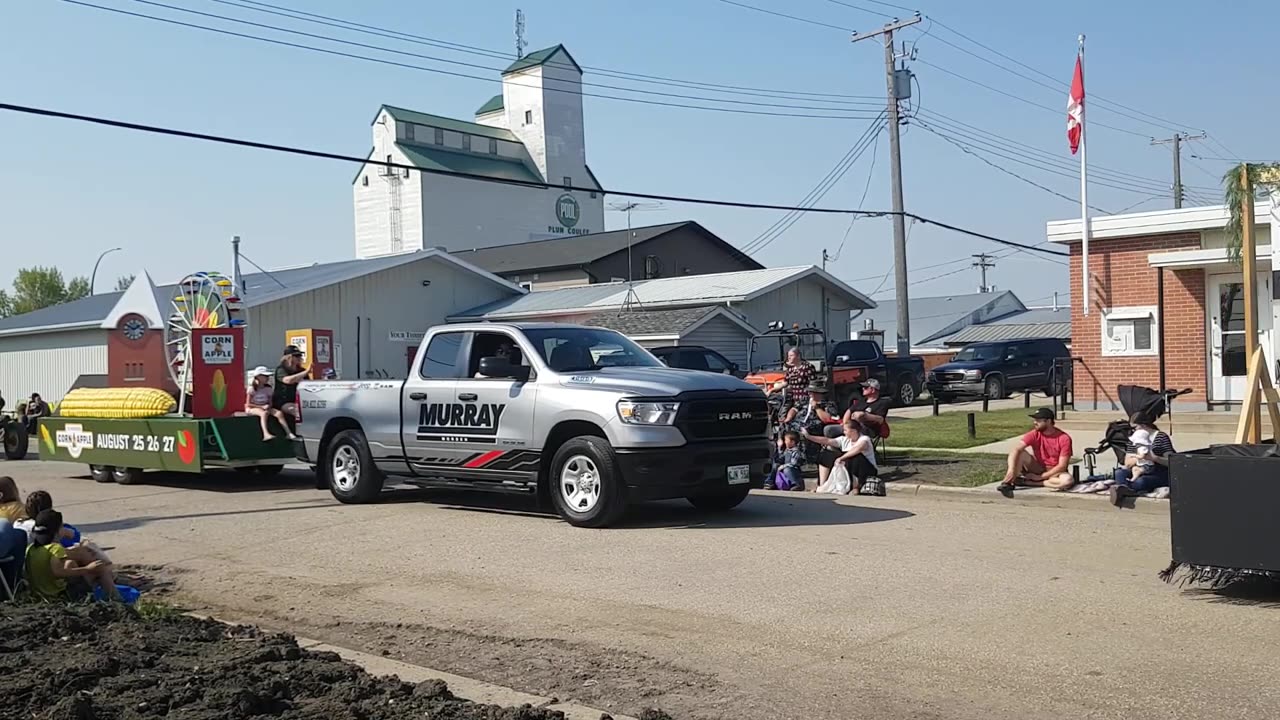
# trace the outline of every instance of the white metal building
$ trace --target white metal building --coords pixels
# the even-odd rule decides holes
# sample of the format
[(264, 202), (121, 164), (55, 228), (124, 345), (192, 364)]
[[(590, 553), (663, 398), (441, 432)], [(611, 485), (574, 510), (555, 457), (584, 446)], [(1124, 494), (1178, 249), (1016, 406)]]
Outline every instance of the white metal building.
[[(522, 294), (523, 289), (437, 249), (375, 259), (344, 261), (243, 276), (243, 302), (247, 319), (247, 365), (276, 365), (284, 346), (288, 329), (330, 328), (334, 333), (336, 363), (343, 377), (405, 376), (410, 356), (426, 328), (465, 308)], [(38, 392), (49, 401), (59, 400), (79, 376), (107, 373), (107, 332), (100, 327), (124, 293), (108, 293), (0, 320), (0, 389), (13, 406), (17, 399)], [(157, 304), (167, 313), (175, 286), (165, 285), (155, 288)]]
[[(353, 181), (356, 257), (366, 258), (436, 247), (452, 250), (475, 249), (569, 235), (584, 235), (604, 231), (603, 193), (586, 160), (582, 97), (582, 70), (561, 44), (526, 55), (502, 72), (502, 93), (481, 105), (471, 122), (383, 105), (372, 122), (373, 146), (367, 157), (451, 175), (364, 165)], [(544, 183), (551, 187), (528, 187), (467, 178), (461, 174), (496, 180)], [(569, 191), (567, 187), (587, 188), (583, 191)]]

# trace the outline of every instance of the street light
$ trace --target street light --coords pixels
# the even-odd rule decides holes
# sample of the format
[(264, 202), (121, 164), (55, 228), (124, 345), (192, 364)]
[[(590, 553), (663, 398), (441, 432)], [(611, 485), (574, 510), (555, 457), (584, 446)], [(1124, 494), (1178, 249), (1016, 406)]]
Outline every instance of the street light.
[(123, 248), (115, 247), (104, 251), (100, 254), (95, 262), (91, 275), (91, 279), (90, 283), (91, 287), (91, 295), (96, 294), (96, 274), (100, 263), (105, 256), (113, 252), (119, 251)]

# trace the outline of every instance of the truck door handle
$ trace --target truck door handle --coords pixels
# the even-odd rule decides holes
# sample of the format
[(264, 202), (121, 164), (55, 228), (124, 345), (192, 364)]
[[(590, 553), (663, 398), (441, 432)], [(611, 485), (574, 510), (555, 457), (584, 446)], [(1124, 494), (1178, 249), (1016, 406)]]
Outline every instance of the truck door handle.
[(458, 395), (458, 399), (464, 402), (473, 402), (478, 399), (476, 394), (472, 393), (463, 393)]
[(426, 393), (422, 392), (413, 392), (409, 394), (409, 399), (416, 401), (421, 401), (426, 399), (427, 397)]

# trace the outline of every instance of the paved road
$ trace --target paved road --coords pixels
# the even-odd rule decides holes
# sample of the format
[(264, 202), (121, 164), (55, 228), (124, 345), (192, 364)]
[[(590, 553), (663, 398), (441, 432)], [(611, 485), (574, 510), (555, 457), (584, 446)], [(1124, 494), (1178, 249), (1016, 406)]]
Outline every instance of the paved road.
[(166, 480), (167, 486), (116, 486), (66, 478), (82, 471), (76, 466), (23, 462), (0, 465), (27, 490), (47, 488), (69, 519), (123, 560), (170, 566), (185, 598), (219, 609), (462, 674), (633, 714), (649, 704), (666, 708), (680, 718), (974, 718), (1207, 718), (1268, 716), (1279, 703), (1280, 598), (1240, 599), (1180, 591), (1160, 583), (1155, 574), (1169, 561), (1168, 519), (1156, 515), (902, 497), (825, 499), (777, 494), (754, 496), (737, 512), (715, 518), (700, 516), (680, 502), (648, 505), (624, 528), (597, 532), (572, 528), (513, 500), (397, 490), (381, 505), (340, 507), (299, 473), (267, 482), (230, 476)]

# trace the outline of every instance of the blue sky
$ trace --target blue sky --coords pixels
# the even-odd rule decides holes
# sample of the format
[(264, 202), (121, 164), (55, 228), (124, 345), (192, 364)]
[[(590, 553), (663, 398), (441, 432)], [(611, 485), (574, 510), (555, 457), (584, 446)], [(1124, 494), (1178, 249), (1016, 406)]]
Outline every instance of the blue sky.
[[(1112, 212), (1162, 193), (1138, 209), (1169, 208), (1170, 151), (1148, 143), (1177, 129), (1208, 131), (1216, 142), (1191, 142), (1188, 153), (1270, 159), (1276, 155), (1268, 130), (1278, 109), (1274, 95), (1255, 92), (1267, 74), (1235, 19), (1266, 28), (1280, 23), (1280, 5), (1260, 1), (1236, 2), (1230, 19), (1207, 3), (1028, 2), (967, 2), (963, 10), (935, 1), (919, 8), (945, 25), (926, 21), (899, 35), (916, 46), (919, 118), (976, 149), (970, 125), (986, 131), (986, 159), (1074, 199), (1079, 191), (1065, 140), (1065, 101), (1079, 32), (1086, 32), (1091, 164), (1128, 174), (1111, 178), (1125, 190), (1090, 184), (1090, 203)], [(98, 286), (144, 267), (160, 282), (194, 270), (227, 268), (231, 235), (242, 235), (246, 255), (267, 268), (341, 259), (352, 256), (351, 165), (148, 135), (0, 112), (0, 232), (8, 259), (0, 287), (15, 266), (54, 264), (70, 274), (88, 274), (101, 249), (124, 247), (103, 261)], [(492, 76), (481, 81), (333, 57), (131, 18), (54, 0), (6, 4), (0, 13), (0, 98), (6, 101), (362, 156), (369, 146), (369, 120), (382, 102), (465, 119), (499, 88), (497, 74), (400, 57), (408, 62)], [(525, 10), (530, 50), (563, 42), (582, 65), (712, 83), (883, 98), (883, 49), (875, 40), (852, 44), (846, 32), (758, 13), (717, 0), (537, 0), (457, 2), (271, 0), (280, 5), (502, 52), (511, 48), (515, 7)], [(870, 121), (761, 116), (671, 108), (585, 97), (589, 163), (605, 187), (770, 203), (797, 203), (838, 162)], [(1079, 205), (1012, 178), (915, 124), (902, 138), (907, 210), (1014, 241), (1043, 242), (1045, 220), (1077, 216)], [(912, 227), (908, 251), (914, 296), (973, 291), (978, 274), (955, 259), (1001, 247), (932, 227)], [(865, 292), (891, 294), (891, 226), (884, 218), (856, 221), (832, 270)], [(669, 203), (634, 217), (636, 225), (694, 218), (736, 245), (745, 246), (782, 214)], [(808, 215), (756, 257), (767, 265), (819, 263), (823, 247), (835, 252), (850, 225), (846, 218)], [(991, 281), (1036, 304), (1067, 288), (1065, 266), (1002, 251)], [(819, 204), (856, 208), (871, 175), (864, 208), (889, 207), (887, 147), (882, 133), (873, 170), (868, 151)], [(293, 22), (206, 0), (156, 1), (495, 67), (503, 61)], [(741, 0), (843, 28), (876, 29), (887, 19), (827, 0)], [(1182, 175), (1196, 195), (1216, 201), (1225, 161), (1186, 158)], [(232, 27), (130, 0), (86, 0), (122, 9)], [(1047, 112), (944, 73), (950, 71), (1057, 111)], [(1127, 117), (1105, 109), (1101, 97), (1160, 118)], [(974, 45), (948, 27), (1054, 78), (1048, 79)], [(1025, 80), (947, 44), (952, 43), (1051, 87)], [(663, 92), (703, 94), (687, 88), (631, 85)], [(1019, 163), (1061, 164), (1064, 176)], [(802, 106), (803, 99), (739, 98)], [(608, 226), (619, 227), (626, 218), (609, 212)], [(619, 82), (587, 72), (588, 82)], [(893, 13), (869, 1), (848, 3)]]

